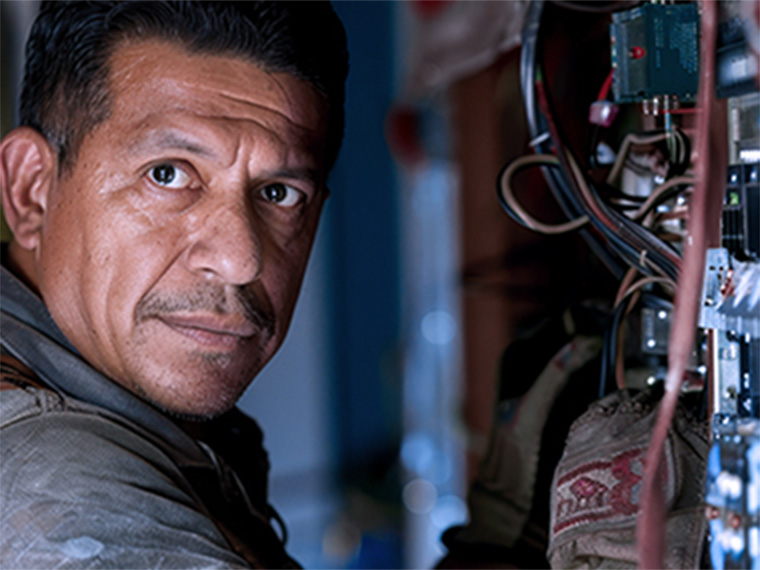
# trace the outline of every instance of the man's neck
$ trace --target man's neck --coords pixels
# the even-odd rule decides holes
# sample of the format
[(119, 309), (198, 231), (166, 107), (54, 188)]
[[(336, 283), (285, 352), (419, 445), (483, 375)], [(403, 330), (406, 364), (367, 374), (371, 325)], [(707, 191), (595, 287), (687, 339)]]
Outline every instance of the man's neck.
[(7, 244), (3, 244), (2, 251), (2, 266), (12, 273), (34, 292), (39, 296), (39, 292), (36, 281), (36, 270), (34, 260), (34, 253), (19, 246), (17, 242), (13, 241)]

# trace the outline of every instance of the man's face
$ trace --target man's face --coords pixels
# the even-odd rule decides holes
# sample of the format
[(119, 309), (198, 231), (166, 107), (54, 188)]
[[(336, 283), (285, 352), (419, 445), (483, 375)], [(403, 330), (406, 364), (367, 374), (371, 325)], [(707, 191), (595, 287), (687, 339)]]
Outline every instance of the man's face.
[(279, 347), (288, 328), (326, 192), (323, 144), (326, 134), (326, 103), (311, 87), (287, 74), (268, 74), (250, 62), (233, 57), (190, 54), (172, 43), (144, 40), (120, 46), (110, 60), (109, 91), (111, 95), (111, 115), (83, 140), (72, 171), (62, 176), (50, 194), (37, 260), (38, 287), (55, 321), (82, 355), (104, 374), (170, 412), (209, 417), (228, 409)]

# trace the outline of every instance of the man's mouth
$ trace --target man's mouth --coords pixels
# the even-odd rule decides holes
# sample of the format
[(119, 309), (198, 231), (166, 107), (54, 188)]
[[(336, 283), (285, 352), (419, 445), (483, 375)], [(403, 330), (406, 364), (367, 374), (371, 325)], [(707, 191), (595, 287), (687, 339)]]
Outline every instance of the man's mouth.
[(234, 348), (241, 342), (248, 340), (257, 333), (257, 328), (250, 320), (238, 315), (191, 315), (170, 314), (166, 315), (158, 315), (157, 319), (176, 332), (185, 336), (207, 347), (222, 350), (230, 350)]

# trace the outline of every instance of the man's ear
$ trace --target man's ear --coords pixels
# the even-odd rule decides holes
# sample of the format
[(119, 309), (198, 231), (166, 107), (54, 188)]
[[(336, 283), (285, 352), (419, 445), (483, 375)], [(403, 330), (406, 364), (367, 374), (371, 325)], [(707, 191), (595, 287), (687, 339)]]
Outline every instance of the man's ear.
[(20, 127), (10, 132), (0, 144), (0, 183), (2, 187), (2, 203), (4, 215), (18, 245), (27, 250), (35, 250), (39, 244), (39, 238), (49, 193), (57, 179), (57, 155), (44, 137), (36, 131), (28, 127)]

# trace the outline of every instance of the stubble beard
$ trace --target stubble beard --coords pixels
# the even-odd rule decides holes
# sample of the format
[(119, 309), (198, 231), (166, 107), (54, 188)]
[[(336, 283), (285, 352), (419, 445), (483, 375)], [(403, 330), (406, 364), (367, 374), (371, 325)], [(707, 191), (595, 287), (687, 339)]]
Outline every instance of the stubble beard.
[(253, 293), (240, 290), (231, 293), (206, 285), (186, 294), (150, 293), (143, 298), (135, 309), (135, 320), (137, 328), (149, 329), (155, 326), (162, 315), (169, 315), (175, 312), (204, 312), (222, 315), (235, 314), (242, 316), (255, 326), (256, 332), (253, 337), (239, 340), (242, 344), (233, 353), (196, 350), (189, 353), (157, 354), (150, 333), (136, 340), (128, 353), (146, 356), (132, 357), (129, 368), (133, 372), (128, 382), (134, 392), (164, 413), (177, 419), (193, 421), (208, 421), (231, 409), (268, 360), (269, 346), (275, 335), (276, 321), (272, 311)]

